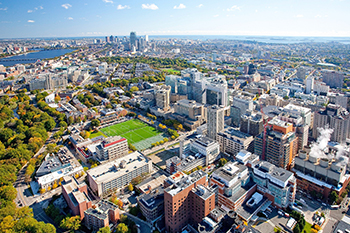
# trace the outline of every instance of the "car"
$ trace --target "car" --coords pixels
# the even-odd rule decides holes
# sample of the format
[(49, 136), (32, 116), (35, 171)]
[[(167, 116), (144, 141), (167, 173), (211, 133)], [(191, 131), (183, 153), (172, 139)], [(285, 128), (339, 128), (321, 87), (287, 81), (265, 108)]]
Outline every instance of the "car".
[(327, 206), (327, 204), (323, 202), (322, 203), (323, 206)]
[(279, 210), (278, 213), (279, 215), (283, 216), (285, 214), (283, 212)]

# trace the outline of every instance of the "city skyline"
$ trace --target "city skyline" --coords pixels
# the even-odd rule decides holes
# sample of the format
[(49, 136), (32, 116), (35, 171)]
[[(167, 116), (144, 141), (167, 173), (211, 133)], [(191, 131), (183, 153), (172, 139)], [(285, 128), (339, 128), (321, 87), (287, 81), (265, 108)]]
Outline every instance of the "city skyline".
[(350, 2), (346, 0), (325, 0), (319, 1), (311, 0), (306, 2), (300, 0), (284, 2), (273, 0), (263, 2), (254, 0), (246, 1), (241, 0), (232, 2), (220, 1), (197, 0), (189, 2), (181, 1), (165, 2), (157, 0), (151, 1), (142, 1), (138, 0), (133, 2), (109, 0), (88, 0), (81, 2), (70, 0), (49, 2), (40, 0), (30, 1), (31, 2), (20, 0), (15, 2), (9, 1), (2, 1), (0, 5), (0, 38), (56, 37), (78, 37), (116, 35), (129, 35), (130, 31), (136, 31), (138, 35), (228, 35), (275, 36), (350, 37), (350, 30), (346, 30), (349, 19), (346, 11), (350, 6)]

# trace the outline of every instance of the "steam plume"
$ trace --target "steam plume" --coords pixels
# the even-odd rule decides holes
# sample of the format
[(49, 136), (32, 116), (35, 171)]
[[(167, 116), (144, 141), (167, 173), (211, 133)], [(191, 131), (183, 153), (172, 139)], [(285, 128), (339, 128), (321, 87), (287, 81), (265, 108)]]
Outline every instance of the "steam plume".
[(310, 155), (315, 157), (320, 158), (324, 157), (324, 153), (323, 150), (327, 147), (329, 140), (330, 142), (331, 134), (333, 133), (333, 129), (330, 129), (328, 125), (324, 128), (317, 128), (317, 129), (319, 132), (319, 136), (316, 142), (311, 145)]

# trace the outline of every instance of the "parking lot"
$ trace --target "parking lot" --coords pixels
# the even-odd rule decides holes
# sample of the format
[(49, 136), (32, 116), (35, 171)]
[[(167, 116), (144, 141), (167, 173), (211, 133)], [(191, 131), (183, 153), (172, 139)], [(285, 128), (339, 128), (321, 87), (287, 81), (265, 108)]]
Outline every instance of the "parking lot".
[(261, 222), (256, 225), (255, 228), (261, 232), (274, 232), (274, 230), (275, 226), (287, 232), (293, 232), (289, 229), (288, 229), (285, 227), (287, 222), (288, 222), (289, 217), (287, 217), (278, 213), (278, 209), (272, 207), (268, 207), (272, 210), (270, 213), (267, 211), (264, 212), (267, 214), (268, 220), (265, 222)]

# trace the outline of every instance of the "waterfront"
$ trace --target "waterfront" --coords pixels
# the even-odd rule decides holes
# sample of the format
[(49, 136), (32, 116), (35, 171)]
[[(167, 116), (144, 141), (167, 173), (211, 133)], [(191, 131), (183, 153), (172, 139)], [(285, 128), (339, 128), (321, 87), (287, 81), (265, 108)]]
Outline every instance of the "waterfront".
[(1, 59), (0, 60), (0, 64), (4, 65), (5, 66), (12, 66), (16, 64), (27, 64), (35, 62), (40, 59), (40, 60), (50, 58), (58, 57), (71, 52), (75, 50), (69, 49), (61, 49), (59, 50), (43, 50), (36, 52), (32, 52), (25, 54), (13, 56)]

